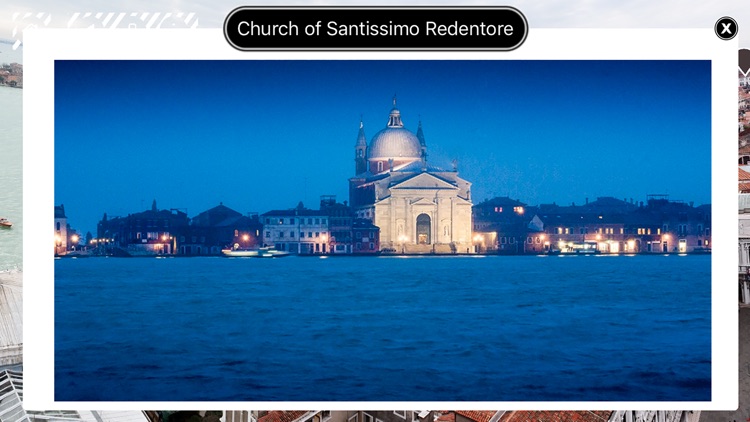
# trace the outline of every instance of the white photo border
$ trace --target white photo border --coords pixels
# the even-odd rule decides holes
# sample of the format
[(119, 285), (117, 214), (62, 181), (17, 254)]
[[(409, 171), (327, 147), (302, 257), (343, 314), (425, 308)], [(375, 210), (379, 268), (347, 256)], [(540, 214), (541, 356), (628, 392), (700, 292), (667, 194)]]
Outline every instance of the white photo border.
[[(389, 410), (400, 408), (458, 408), (470, 410), (502, 409), (507, 410), (735, 410), (738, 404), (738, 342), (736, 270), (739, 258), (734, 245), (738, 237), (736, 183), (735, 157), (738, 42), (719, 40), (712, 28), (698, 29), (552, 29), (532, 28), (525, 43), (518, 49), (508, 52), (240, 52), (227, 43), (221, 29), (58, 29), (36, 28), (24, 32), (25, 83), (23, 105), (24, 126), (23, 185), (24, 250), (24, 391), (24, 407), (29, 410), (62, 409), (136, 410), (151, 409), (191, 410), (206, 409), (267, 409), (306, 410), (317, 408), (336, 410), (358, 409)], [(712, 132), (712, 317), (712, 401), (706, 402), (353, 402), (55, 402), (54, 397), (54, 259), (41, 245), (51, 236), (54, 198), (54, 60), (711, 60)]]

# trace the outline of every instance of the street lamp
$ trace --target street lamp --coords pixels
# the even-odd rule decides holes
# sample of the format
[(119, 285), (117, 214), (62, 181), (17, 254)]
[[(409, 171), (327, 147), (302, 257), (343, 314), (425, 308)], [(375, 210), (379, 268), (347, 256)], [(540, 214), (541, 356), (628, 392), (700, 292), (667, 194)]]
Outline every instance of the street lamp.
[(481, 244), (483, 241), (483, 236), (478, 234), (476, 235), (475, 235), (473, 239), (475, 243), (475, 251), (476, 253), (480, 253), (481, 251)]
[(321, 239), (323, 243), (323, 248), (322, 252), (325, 253), (327, 253), (327, 247), (326, 247), (328, 239), (328, 235), (326, 234), (322, 234), (321, 237)]
[(398, 236), (398, 241), (400, 242), (401, 246), (401, 254), (404, 254), (405, 252), (405, 242), (409, 239), (404, 235), (403, 234)]

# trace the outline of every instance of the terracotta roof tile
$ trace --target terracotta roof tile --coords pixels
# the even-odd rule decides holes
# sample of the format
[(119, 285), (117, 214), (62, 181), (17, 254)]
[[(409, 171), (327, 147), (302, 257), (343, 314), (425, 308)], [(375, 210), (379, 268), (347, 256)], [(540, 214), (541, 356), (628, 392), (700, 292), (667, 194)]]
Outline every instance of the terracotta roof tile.
[(456, 410), (455, 413), (470, 419), (476, 422), (489, 422), (492, 417), (498, 412), (496, 411), (460, 411)]
[(739, 183), (739, 193), (750, 193), (750, 183)]
[(738, 180), (742, 181), (749, 180), (750, 180), (750, 172), (748, 172), (740, 168), (738, 170)]
[(612, 412), (610, 411), (516, 411), (506, 413), (500, 418), (500, 422), (607, 422)]

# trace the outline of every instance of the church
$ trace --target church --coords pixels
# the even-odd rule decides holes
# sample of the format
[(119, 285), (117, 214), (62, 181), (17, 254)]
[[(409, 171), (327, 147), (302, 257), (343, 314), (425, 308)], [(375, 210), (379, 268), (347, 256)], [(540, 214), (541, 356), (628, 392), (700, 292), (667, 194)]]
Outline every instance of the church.
[(459, 177), (455, 163), (450, 171), (428, 164), (426, 142), (420, 120), (416, 134), (405, 127), (394, 97), (386, 127), (375, 134), (368, 144), (362, 120), (355, 146), (355, 176), (349, 179), (350, 203), (357, 217), (371, 220), (380, 230), (380, 250), (389, 250), (401, 253), (467, 253), (472, 250), (471, 227), (472, 212), (471, 183)]

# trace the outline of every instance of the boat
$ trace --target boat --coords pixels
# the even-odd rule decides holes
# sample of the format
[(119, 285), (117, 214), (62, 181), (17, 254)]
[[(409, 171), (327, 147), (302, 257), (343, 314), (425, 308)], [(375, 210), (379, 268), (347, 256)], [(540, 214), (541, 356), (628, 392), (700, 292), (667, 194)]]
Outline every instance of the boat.
[(263, 258), (270, 258), (285, 257), (289, 255), (289, 252), (283, 251), (279, 251), (273, 248), (269, 247), (262, 247), (264, 248), (252, 249), (222, 249), (222, 255), (226, 257), (240, 257)]
[(6, 218), (0, 217), (0, 227), (11, 227), (12, 225), (12, 223)]

